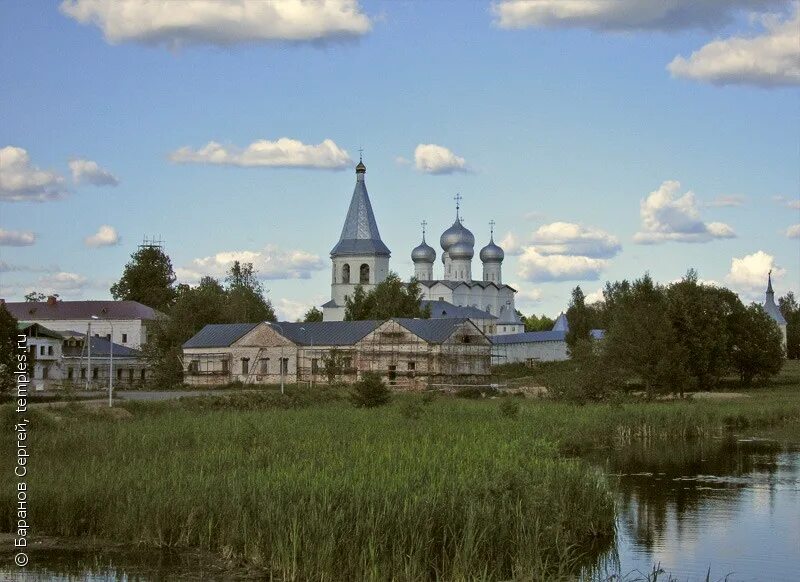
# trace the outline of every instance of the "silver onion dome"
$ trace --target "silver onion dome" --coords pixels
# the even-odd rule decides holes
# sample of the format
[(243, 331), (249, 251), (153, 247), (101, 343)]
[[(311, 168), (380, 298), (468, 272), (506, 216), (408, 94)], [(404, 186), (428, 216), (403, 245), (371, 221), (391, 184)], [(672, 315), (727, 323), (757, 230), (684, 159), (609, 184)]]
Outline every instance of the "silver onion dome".
[(457, 242), (457, 243), (449, 247), (448, 253), (451, 260), (462, 260), (466, 259), (471, 260), (474, 255), (473, 245), (466, 242)]
[(488, 244), (482, 248), (479, 255), (482, 262), (487, 263), (502, 262), (504, 259), (504, 252), (502, 248), (494, 243), (492, 238)]
[(413, 263), (434, 263), (436, 259), (436, 251), (423, 240), (423, 242), (412, 250), (411, 256)]
[(462, 243), (468, 245), (471, 249), (474, 247), (475, 239), (473, 234), (457, 219), (452, 226), (447, 229), (440, 237), (440, 245), (445, 252), (450, 252), (451, 247), (457, 244)]

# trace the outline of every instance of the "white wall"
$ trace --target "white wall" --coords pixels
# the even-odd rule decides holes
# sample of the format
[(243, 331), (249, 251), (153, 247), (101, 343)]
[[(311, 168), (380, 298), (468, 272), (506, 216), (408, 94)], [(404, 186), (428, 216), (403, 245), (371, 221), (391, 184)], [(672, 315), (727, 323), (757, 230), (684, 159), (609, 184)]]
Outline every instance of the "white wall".
[(494, 344), (492, 351), (492, 364), (520, 363), (526, 363), (530, 360), (537, 361), (562, 361), (568, 359), (567, 346), (566, 342), (562, 341), (547, 341), (543, 342), (537, 342), (506, 344)]
[[(57, 332), (70, 331), (86, 333), (88, 324), (91, 321), (91, 335), (105, 337), (111, 333), (111, 327), (113, 324), (113, 342), (130, 348), (139, 349), (147, 340), (147, 324), (142, 320), (111, 320), (90, 320), (86, 319), (70, 320), (45, 320), (24, 320), (38, 323), (47, 328)], [(127, 335), (127, 341), (122, 342), (123, 334)]]

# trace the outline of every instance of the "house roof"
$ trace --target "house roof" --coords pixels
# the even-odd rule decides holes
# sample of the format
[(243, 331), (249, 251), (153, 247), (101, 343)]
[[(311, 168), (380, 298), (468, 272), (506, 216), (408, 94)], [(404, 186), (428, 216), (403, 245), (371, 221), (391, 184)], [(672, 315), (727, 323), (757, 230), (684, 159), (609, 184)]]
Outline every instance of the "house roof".
[(501, 289), (507, 288), (517, 292), (514, 288), (506, 284), (499, 284), (489, 281), (480, 281), (476, 280), (466, 281), (440, 280), (421, 280), (417, 283), (426, 287), (432, 287), (439, 283), (451, 289), (454, 289), (461, 285), (465, 285), (469, 288), (475, 287), (479, 287), (484, 289), (492, 286)]
[(457, 306), (449, 302), (442, 300), (421, 300), (422, 307), (430, 307), (430, 316), (432, 319), (453, 318), (464, 318), (488, 320), (496, 320), (497, 317), (481, 309), (469, 306)]
[[(111, 352), (111, 347), (112, 343), (105, 337), (100, 337), (92, 336), (90, 339), (91, 351), (92, 355), (98, 357), (108, 357)], [(113, 358), (138, 358), (142, 356), (142, 352), (138, 350), (117, 343), (113, 343)], [(88, 356), (88, 351), (85, 346), (65, 346), (62, 351), (64, 357), (75, 357)], [(64, 337), (72, 337), (85, 339), (86, 334), (82, 332), (72, 331), (60, 332)]]
[(196, 334), (182, 345), (183, 348), (203, 348), (228, 347), (256, 327), (260, 323), (235, 323), (231, 324), (209, 324), (204, 327)]
[(378, 320), (365, 320), (359, 321), (298, 322), (281, 322), (274, 325), (277, 331), (291, 341), (299, 345), (340, 346), (353, 345), (377, 328), (383, 322)]
[(17, 330), (21, 332), (27, 332), (30, 328), (35, 328), (36, 337), (48, 337), (53, 339), (62, 340), (63, 338), (61, 333), (51, 330), (36, 322), (22, 321), (18, 321), (17, 326)]
[(50, 302), (8, 302), (4, 304), (13, 317), (19, 320), (89, 320), (93, 314), (101, 319), (122, 320), (153, 320), (163, 315), (159, 312), (147, 306), (135, 301), (88, 300), (84, 301), (60, 301)]
[(470, 321), (468, 318), (425, 319), (424, 319), (393, 318), (392, 321), (395, 321), (419, 337), (431, 343), (441, 343), (448, 339), (456, 330), (460, 326), (464, 323)]
[(569, 331), (569, 326), (568, 321), (565, 314), (562, 312), (558, 317), (553, 326), (552, 331), (561, 331), (565, 332)]

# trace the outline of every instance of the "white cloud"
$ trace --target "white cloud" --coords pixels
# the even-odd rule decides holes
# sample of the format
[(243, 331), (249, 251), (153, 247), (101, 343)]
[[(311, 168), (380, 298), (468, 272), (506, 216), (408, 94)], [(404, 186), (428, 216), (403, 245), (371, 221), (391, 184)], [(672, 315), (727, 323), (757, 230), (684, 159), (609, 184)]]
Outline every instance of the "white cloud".
[(736, 84), (755, 85), (765, 87), (800, 85), (800, 43), (798, 39), (800, 28), (800, 4), (796, 4), (793, 14), (782, 22), (775, 16), (761, 18), (765, 29), (763, 34), (751, 37), (734, 37), (714, 40), (693, 53), (687, 58), (678, 55), (667, 67), (673, 76), (708, 82), (719, 85)]
[(36, 234), (30, 231), (21, 231), (7, 230), (0, 228), (0, 246), (30, 246), (35, 244), (36, 240)]
[(535, 247), (526, 247), (519, 260), (518, 274), (523, 280), (537, 282), (552, 281), (597, 280), (600, 274), (608, 265), (608, 260), (592, 258), (584, 256), (550, 255), (543, 255), (538, 252)]
[(516, 283), (509, 283), (509, 285), (517, 290), (515, 297), (517, 308), (523, 308), (526, 310), (530, 310), (533, 306), (542, 302), (543, 298), (543, 293), (541, 289), (528, 286), (519, 285)]
[(641, 244), (656, 244), (668, 241), (692, 243), (702, 243), (718, 238), (732, 238), (736, 236), (732, 228), (728, 224), (717, 222), (704, 223), (700, 218), (694, 193), (689, 191), (679, 196), (680, 183), (676, 181), (665, 181), (657, 190), (652, 192), (641, 203), (642, 230), (634, 235), (634, 242)]
[(39, 279), (38, 283), (43, 293), (51, 293), (55, 291), (74, 291), (81, 290), (89, 285), (88, 279), (81, 275), (70, 272), (59, 272), (51, 275), (44, 276)]
[(313, 306), (318, 306), (326, 300), (322, 297), (317, 297), (313, 300), (307, 301), (298, 301), (284, 298), (280, 298), (275, 302), (274, 307), (279, 321), (294, 321), (301, 320), (307, 311)]
[(728, 24), (739, 10), (763, 10), (782, 4), (783, 0), (505, 0), (492, 5), (496, 24), (503, 28), (547, 27), (568, 28), (584, 28), (609, 31), (644, 30), (655, 30), (670, 31), (695, 28), (714, 29)]
[(776, 203), (794, 210), (800, 210), (800, 199), (789, 199), (783, 196), (774, 196), (773, 199)]
[(275, 141), (258, 140), (243, 149), (233, 146), (227, 147), (212, 141), (202, 148), (194, 150), (189, 147), (183, 147), (170, 154), (170, 160), (177, 163), (195, 163), (249, 167), (317, 168), (318, 169), (341, 169), (352, 163), (349, 155), (329, 138), (317, 145), (308, 145), (294, 139), (282, 137)]
[(788, 238), (793, 239), (800, 239), (800, 224), (794, 224), (787, 228), (785, 233)]
[(223, 278), (231, 265), (236, 261), (252, 263), (260, 279), (267, 280), (290, 279), (309, 279), (312, 272), (325, 269), (326, 265), (319, 256), (300, 250), (283, 250), (274, 245), (269, 245), (260, 251), (223, 251), (207, 257), (194, 259), (188, 267), (176, 269), (176, 274), (182, 282), (196, 282), (203, 276), (207, 275), (219, 278)]
[(31, 164), (28, 152), (22, 148), (11, 146), (7, 146), (0, 149), (0, 200), (7, 201), (44, 201), (60, 199), (65, 194), (63, 177), (54, 172), (42, 170)]
[(115, 228), (109, 225), (102, 225), (95, 234), (89, 236), (84, 239), (85, 245), (89, 247), (99, 247), (114, 246), (119, 244), (120, 238)]
[(466, 172), (467, 170), (465, 159), (456, 155), (452, 151), (445, 147), (434, 144), (419, 144), (415, 149), (414, 155), (415, 165), (417, 170), (425, 173), (434, 174), (450, 174), (456, 172)]
[(521, 243), (515, 234), (509, 231), (498, 244), (503, 249), (505, 254), (511, 256), (516, 255), (520, 255), (523, 253), (524, 249)]
[(741, 195), (720, 195), (710, 202), (706, 203), (705, 206), (710, 207), (737, 207), (742, 206), (745, 202), (746, 198)]
[(535, 247), (537, 252), (542, 255), (561, 255), (582, 256), (596, 258), (611, 258), (621, 251), (621, 247), (618, 238), (600, 229), (565, 222), (556, 222), (540, 226), (533, 234), (531, 242)]
[(99, 166), (95, 161), (84, 159), (72, 159), (68, 164), (72, 174), (74, 184), (89, 184), (97, 186), (117, 186), (120, 182), (113, 174)]
[(592, 304), (604, 301), (603, 287), (599, 287), (598, 289), (585, 295), (585, 304)]
[(361, 10), (357, 0), (281, 0), (277, 2), (260, 0), (194, 0), (190, 2), (163, 0), (66, 0), (60, 5), (61, 12), (82, 24), (92, 24), (100, 28), (109, 43), (132, 42), (173, 47), (199, 44), (226, 45), (275, 41), (316, 41), (357, 37), (368, 33), (371, 28), (371, 21)]
[(57, 272), (61, 270), (55, 265), (42, 267), (29, 265), (23, 265), (11, 264), (4, 261), (0, 261), (0, 272), (40, 272), (42, 273)]
[(786, 273), (785, 269), (776, 266), (773, 256), (759, 250), (752, 254), (739, 258), (732, 258), (730, 271), (725, 278), (732, 288), (748, 299), (757, 299), (762, 297), (767, 285), (768, 272), (772, 271), (773, 280), (780, 279)]

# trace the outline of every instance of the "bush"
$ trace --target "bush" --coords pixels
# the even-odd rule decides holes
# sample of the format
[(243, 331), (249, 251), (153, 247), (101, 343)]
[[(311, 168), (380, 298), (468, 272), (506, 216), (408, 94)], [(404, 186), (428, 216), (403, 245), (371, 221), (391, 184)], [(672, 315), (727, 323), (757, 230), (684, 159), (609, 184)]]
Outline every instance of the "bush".
[(519, 415), (520, 405), (518, 399), (512, 399), (506, 398), (501, 402), (500, 407), (500, 413), (503, 417), (510, 418), (515, 418)]
[(419, 419), (423, 411), (423, 407), (421, 403), (415, 399), (414, 400), (410, 400), (403, 403), (400, 408), (400, 414), (405, 418), (411, 420), (415, 420)]
[(368, 408), (380, 406), (387, 404), (390, 400), (391, 391), (384, 385), (382, 380), (378, 374), (371, 372), (363, 373), (362, 379), (354, 384), (350, 397), (351, 402), (357, 407), (364, 407)]

